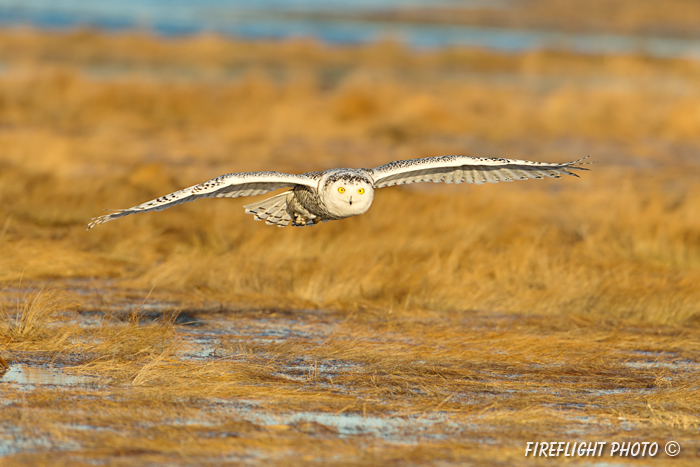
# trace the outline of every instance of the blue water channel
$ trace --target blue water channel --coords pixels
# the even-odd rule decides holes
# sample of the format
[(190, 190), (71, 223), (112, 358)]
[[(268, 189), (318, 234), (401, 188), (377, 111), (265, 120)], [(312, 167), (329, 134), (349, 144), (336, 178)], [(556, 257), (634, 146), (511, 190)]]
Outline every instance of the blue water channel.
[[(140, 29), (167, 36), (176, 36), (213, 32), (246, 39), (280, 39), (294, 37), (308, 37), (335, 44), (354, 44), (386, 39), (396, 40), (414, 48), (435, 48), (449, 46), (472, 46), (511, 52), (550, 49), (599, 54), (626, 53), (642, 53), (658, 57), (686, 57), (700, 59), (700, 40), (658, 37), (605, 34), (577, 34), (554, 31), (475, 27), (471, 26), (371, 21), (361, 19), (363, 14), (409, 6), (430, 6), (434, 8), (458, 4), (462, 7), (489, 5), (489, 8), (508, 8), (510, 0), (378, 0), (92, 0), (0, 0), (0, 26), (31, 25), (38, 28), (65, 29), (87, 26), (110, 31)], [(318, 13), (330, 13), (326, 17)]]

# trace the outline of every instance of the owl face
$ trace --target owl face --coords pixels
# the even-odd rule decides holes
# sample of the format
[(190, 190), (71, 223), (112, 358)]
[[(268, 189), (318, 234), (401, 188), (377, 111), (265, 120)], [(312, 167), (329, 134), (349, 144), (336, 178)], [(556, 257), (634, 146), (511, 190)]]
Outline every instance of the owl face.
[(370, 181), (363, 178), (340, 178), (336, 180), (329, 180), (322, 189), (323, 192), (322, 197), (323, 201), (330, 213), (339, 218), (349, 217), (365, 213), (369, 208), (373, 200), (374, 193), (374, 189)]

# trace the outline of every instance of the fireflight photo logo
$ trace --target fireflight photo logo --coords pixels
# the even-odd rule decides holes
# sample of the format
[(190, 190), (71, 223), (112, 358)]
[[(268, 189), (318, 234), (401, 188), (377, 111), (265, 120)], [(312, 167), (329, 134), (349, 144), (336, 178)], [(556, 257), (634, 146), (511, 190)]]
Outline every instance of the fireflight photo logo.
[[(615, 457), (655, 457), (659, 452), (659, 444), (655, 442), (615, 442), (609, 443), (604, 441), (592, 442), (528, 442), (525, 451), (525, 457), (596, 457), (606, 456)], [(676, 441), (668, 441), (663, 448), (667, 456), (674, 457), (680, 453), (681, 447)]]

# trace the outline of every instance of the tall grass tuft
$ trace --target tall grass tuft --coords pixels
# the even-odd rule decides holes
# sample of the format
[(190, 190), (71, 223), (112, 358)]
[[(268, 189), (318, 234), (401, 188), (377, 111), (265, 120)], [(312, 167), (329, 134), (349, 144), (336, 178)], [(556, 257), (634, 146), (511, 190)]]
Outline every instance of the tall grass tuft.
[(58, 327), (65, 323), (67, 313), (72, 312), (76, 305), (75, 301), (68, 299), (65, 293), (55, 289), (43, 288), (37, 291), (27, 293), (23, 298), (17, 300), (13, 306), (5, 302), (0, 309), (0, 337), (7, 343), (43, 340), (49, 335), (55, 334)]

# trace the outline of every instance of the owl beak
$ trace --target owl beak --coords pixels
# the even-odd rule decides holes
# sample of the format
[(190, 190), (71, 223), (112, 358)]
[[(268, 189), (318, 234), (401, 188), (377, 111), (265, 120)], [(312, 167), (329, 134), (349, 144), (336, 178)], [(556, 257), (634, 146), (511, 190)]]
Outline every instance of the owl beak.
[(349, 204), (352, 205), (353, 204), (352, 197), (350, 197), (349, 200)]

